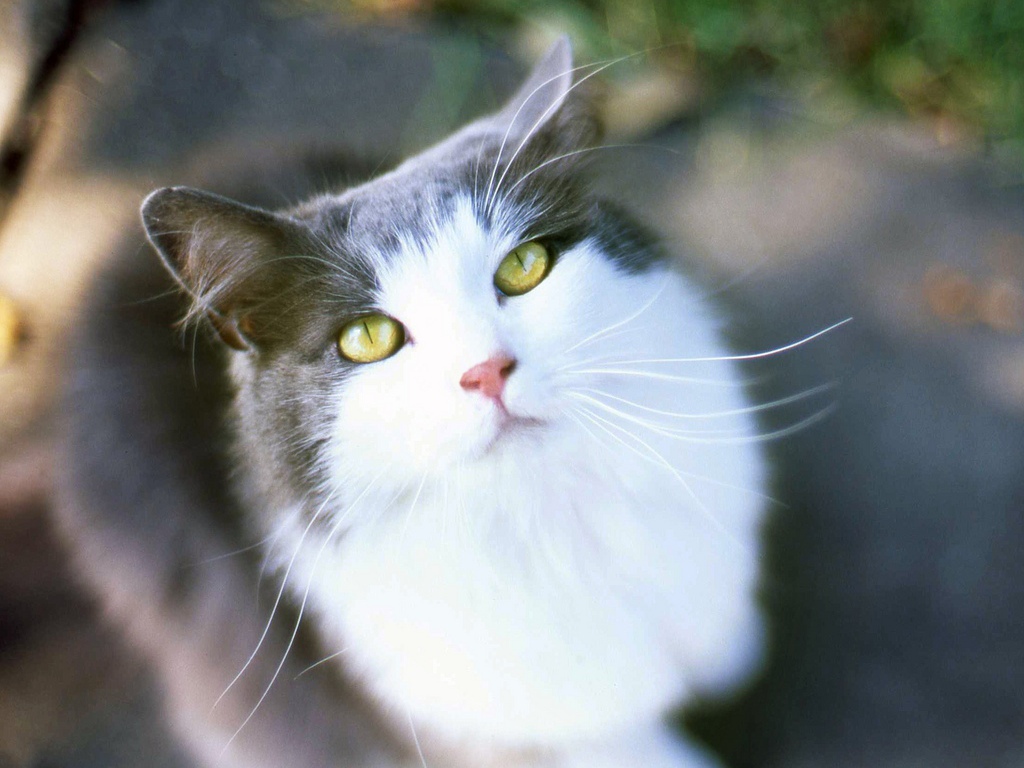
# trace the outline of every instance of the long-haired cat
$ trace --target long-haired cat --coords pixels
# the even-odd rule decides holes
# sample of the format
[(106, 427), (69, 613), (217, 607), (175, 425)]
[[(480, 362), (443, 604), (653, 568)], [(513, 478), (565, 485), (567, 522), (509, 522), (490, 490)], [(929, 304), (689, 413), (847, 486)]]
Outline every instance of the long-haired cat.
[[(172, 716), (204, 764), (239, 766), (431, 765), (685, 768), (716, 763), (669, 724), (672, 711), (698, 696), (727, 692), (750, 677), (762, 654), (761, 621), (755, 599), (765, 468), (742, 378), (722, 336), (721, 317), (702, 291), (625, 211), (594, 196), (582, 165), (597, 134), (585, 93), (590, 70), (573, 68), (568, 43), (557, 43), (507, 105), (378, 178), (277, 213), (190, 188), (158, 189), (142, 205), (145, 228), (173, 282), (154, 256), (132, 253), (100, 278), (77, 342), (66, 401), (68, 475), (62, 515), (78, 563), (159, 670)], [(184, 318), (204, 330), (185, 344), (173, 325)]]

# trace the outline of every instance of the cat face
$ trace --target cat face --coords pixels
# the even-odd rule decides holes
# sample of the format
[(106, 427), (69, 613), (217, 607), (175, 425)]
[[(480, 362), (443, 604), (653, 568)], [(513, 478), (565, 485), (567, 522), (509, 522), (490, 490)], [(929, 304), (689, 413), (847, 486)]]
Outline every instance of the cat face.
[[(574, 425), (565, 415), (571, 405), (565, 396), (572, 365), (602, 352), (601, 345), (583, 345), (587, 338), (629, 314), (658, 289), (650, 275), (626, 273), (608, 257), (601, 232), (591, 231), (576, 240), (528, 239), (538, 217), (518, 212), (519, 227), (492, 228), (476, 214), (471, 197), (456, 196), (425, 237), (403, 238), (396, 253), (381, 257), (374, 308), (403, 324), (406, 342), (394, 355), (375, 363), (355, 366), (337, 391), (337, 414), (333, 428), (342, 464), (388, 467), (388, 477), (410, 480), (425, 473), (450, 471), (453, 464), (500, 458), (508, 452), (542, 451)], [(495, 284), (502, 262), (525, 243), (551, 261), (538, 283), (520, 295), (507, 296)]]
[[(720, 350), (706, 311), (687, 284), (666, 266), (646, 236), (617, 209), (593, 197), (578, 165), (595, 133), (586, 105), (573, 89), (568, 47), (556, 46), (502, 112), (477, 122), (376, 180), (338, 195), (323, 196), (281, 215), (251, 208), (193, 189), (162, 189), (148, 198), (142, 212), (151, 239), (194, 300), (193, 315), (207, 318), (232, 351), (243, 452), (258, 474), (288, 488), (285, 498), (329, 497), (341, 488), (375, 488), (401, 493), (457, 472), (549, 471), (582, 452), (599, 453), (611, 472), (625, 458), (669, 466), (707, 461), (706, 456), (686, 457), (686, 440), (641, 423), (658, 411), (728, 412), (742, 405), (740, 392), (701, 387), (681, 398), (679, 375), (633, 376), (625, 369), (643, 359), (711, 356)], [(645, 425), (642, 438), (629, 435)]]

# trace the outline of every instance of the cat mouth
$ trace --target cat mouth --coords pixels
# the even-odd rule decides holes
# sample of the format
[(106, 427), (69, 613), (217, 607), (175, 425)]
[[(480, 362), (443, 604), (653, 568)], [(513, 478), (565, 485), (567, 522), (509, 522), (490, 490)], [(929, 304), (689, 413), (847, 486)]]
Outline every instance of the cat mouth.
[(499, 434), (508, 431), (516, 431), (526, 429), (532, 429), (543, 426), (545, 422), (538, 418), (513, 414), (502, 408), (498, 428)]
[(497, 403), (496, 424), (493, 435), (484, 448), (483, 454), (490, 453), (500, 445), (508, 442), (510, 439), (525, 433), (534, 432), (544, 427), (547, 423), (540, 418), (511, 413), (503, 403)]

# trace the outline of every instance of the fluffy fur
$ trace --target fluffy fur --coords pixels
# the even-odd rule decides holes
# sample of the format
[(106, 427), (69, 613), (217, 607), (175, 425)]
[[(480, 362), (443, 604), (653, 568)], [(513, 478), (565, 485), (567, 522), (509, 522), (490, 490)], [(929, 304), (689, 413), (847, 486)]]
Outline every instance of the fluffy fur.
[[(638, 375), (637, 359), (726, 357), (706, 307), (678, 276), (664, 269), (624, 276), (587, 240), (562, 254), (548, 279), (527, 295), (499, 304), (490, 283), (497, 260), (519, 241), (515, 232), (488, 237), (461, 200), (452, 218), (414, 251), (406, 249), (381, 281), (380, 306), (405, 323), (416, 342), (394, 358), (360, 369), (337, 387), (329, 455), (333, 471), (322, 514), (326, 524), (301, 543), (304, 517), (282, 534), (281, 553), (299, 552), (290, 584), (300, 600), (308, 593), (335, 646), (347, 649), (336, 661), (353, 668), (387, 706), (410, 713), (417, 728), (450, 739), (528, 746), (582, 742), (651, 723), (692, 692), (717, 690), (743, 677), (757, 655), (758, 633), (753, 601), (762, 472), (749, 419), (735, 371), (727, 361), (660, 367), (667, 376), (694, 377), (695, 381), (653, 380)], [(458, 386), (460, 374), (500, 349), (519, 360), (504, 397), (509, 413), (532, 423), (505, 427), (497, 405)], [(645, 409), (677, 412), (682, 404), (705, 419), (675, 420)]]
[[(276, 690), (293, 682), (281, 672), (293, 648), (294, 632), (267, 665), (264, 641), (285, 603), (315, 629), (323, 665), (356, 684), (397, 737), (431, 764), (684, 767), (713, 764), (665, 724), (670, 711), (698, 695), (726, 692), (748, 677), (763, 651), (755, 596), (764, 468), (742, 378), (721, 336), (720, 320), (696, 288), (623, 213), (593, 197), (579, 161), (595, 132), (562, 41), (505, 107), (375, 181), (276, 215), (187, 188), (157, 191), (142, 210), (150, 238), (191, 298), (191, 316), (208, 318), (228, 346), (242, 545), (258, 542), (279, 588), (267, 629), (222, 676), (240, 711), (238, 735)], [(347, 321), (373, 310), (402, 322), (409, 342), (391, 358), (363, 366), (346, 362), (336, 351), (337, 330)], [(556, 259), (548, 277), (529, 293), (508, 298), (495, 291), (492, 275), (506, 253), (529, 239), (544, 242)], [(464, 371), (498, 353), (516, 359), (502, 407), (459, 384)], [(245, 687), (258, 666), (266, 685)]]

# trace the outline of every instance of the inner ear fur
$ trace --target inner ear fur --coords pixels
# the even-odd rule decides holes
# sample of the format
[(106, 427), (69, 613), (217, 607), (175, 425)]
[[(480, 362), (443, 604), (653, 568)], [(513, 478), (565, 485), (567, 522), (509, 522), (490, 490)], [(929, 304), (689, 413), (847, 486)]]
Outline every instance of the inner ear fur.
[(597, 97), (600, 91), (595, 79), (588, 78), (593, 70), (573, 71), (571, 46), (567, 37), (563, 36), (556, 41), (498, 113), (491, 118), (494, 131), (503, 138), (502, 160), (506, 163), (514, 157), (513, 173), (551, 159), (564, 157), (565, 162), (575, 165), (586, 161), (586, 154), (578, 155), (574, 153), (597, 143), (602, 133), (598, 115)]
[(141, 207), (141, 216), (149, 239), (174, 277), (193, 300), (187, 321), (205, 316), (222, 340), (234, 349), (249, 350), (256, 344), (259, 333), (249, 312), (275, 290), (274, 257), (283, 253), (295, 227), (288, 219), (268, 211), (239, 203), (212, 193), (186, 187), (171, 187), (157, 190), (148, 196)]
[(554, 145), (553, 150), (567, 151), (592, 144), (598, 140), (601, 132), (597, 117), (598, 111), (595, 103), (597, 91), (593, 80), (588, 79), (589, 70), (574, 71), (571, 42), (567, 36), (561, 36), (534, 67), (527, 79), (506, 103), (495, 118), (501, 131), (508, 133), (508, 142), (514, 142), (513, 148), (528, 137)]

